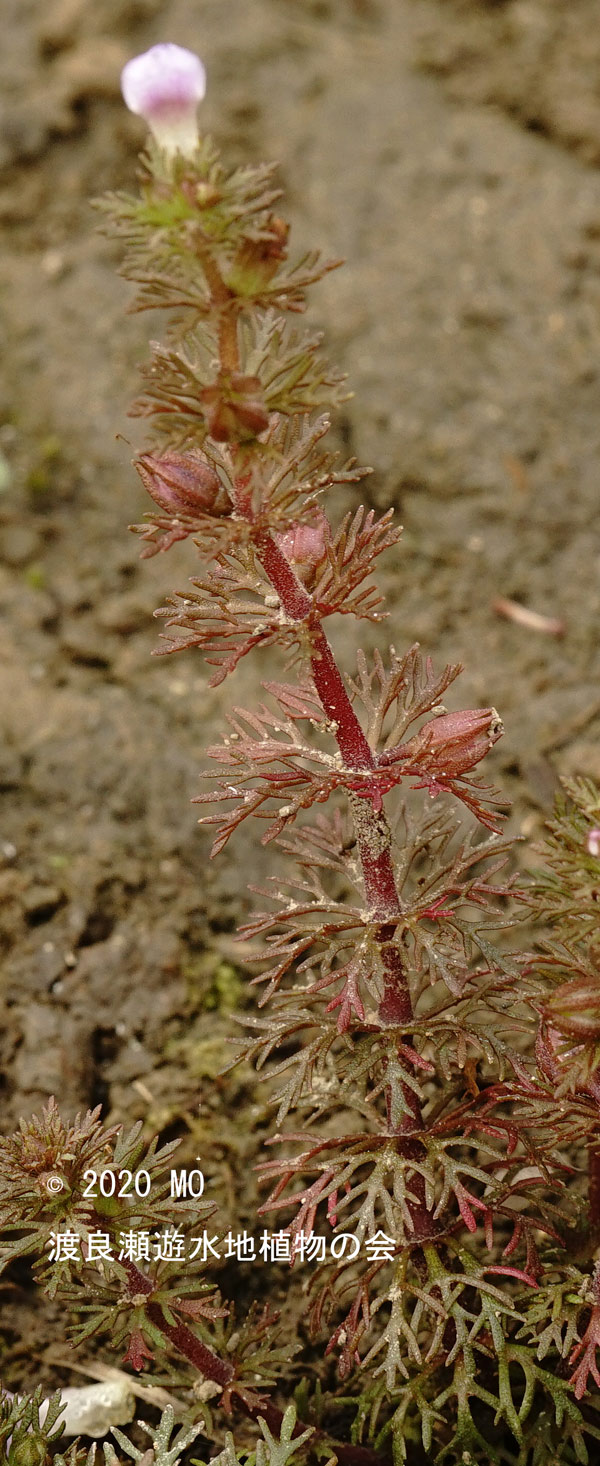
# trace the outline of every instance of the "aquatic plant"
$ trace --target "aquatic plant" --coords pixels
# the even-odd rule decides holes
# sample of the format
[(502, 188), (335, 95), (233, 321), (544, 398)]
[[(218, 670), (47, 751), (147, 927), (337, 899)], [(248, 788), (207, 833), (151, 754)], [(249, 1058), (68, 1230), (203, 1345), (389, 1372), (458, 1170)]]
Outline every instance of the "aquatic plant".
[[(182, 1417), (220, 1447), (225, 1417), (236, 1425), (217, 1458), (224, 1465), (320, 1458), (354, 1466), (394, 1461), (533, 1465), (594, 1460), (600, 1438), (600, 1274), (593, 1260), (600, 1235), (600, 1002), (599, 998), (600, 800), (592, 785), (571, 785), (551, 832), (546, 874), (522, 890), (511, 873), (509, 840), (500, 832), (504, 799), (474, 772), (503, 732), (494, 708), (448, 710), (444, 701), (461, 667), (434, 668), (427, 649), (383, 646), (384, 602), (371, 577), (380, 555), (395, 551), (400, 535), (391, 515), (354, 505), (338, 520), (327, 510), (341, 484), (354, 496), (365, 472), (328, 446), (329, 414), (345, 396), (344, 380), (323, 355), (318, 335), (297, 325), (310, 287), (338, 264), (312, 252), (293, 258), (272, 167), (227, 167), (193, 121), (204, 78), (200, 62), (174, 47), (159, 47), (125, 68), (125, 97), (153, 129), (136, 195), (114, 194), (101, 207), (125, 251), (124, 275), (137, 286), (134, 308), (168, 312), (166, 340), (156, 343), (133, 414), (147, 420), (152, 439), (135, 463), (153, 506), (139, 532), (145, 558), (185, 539), (194, 558), (192, 579), (163, 606), (162, 654), (202, 653), (216, 687), (251, 655), (269, 676), (251, 707), (231, 706), (221, 740), (207, 750), (209, 787), (198, 799), (217, 855), (247, 820), (275, 851), (274, 874), (258, 891), (262, 903), (240, 932), (253, 949), (261, 997), (241, 1050), (275, 1091), (276, 1118), (259, 1171), (268, 1186), (255, 1233), (223, 1237), (209, 1201), (193, 1192), (174, 1201), (166, 1179), (174, 1151), (104, 1126), (97, 1112), (67, 1127), (54, 1104), (0, 1146), (1, 1216), (5, 1260), (34, 1253), (43, 1285), (77, 1318), (76, 1339), (109, 1338), (134, 1372), (157, 1370), (182, 1399)], [(309, 1312), (313, 1341), (303, 1383), (289, 1365), (297, 1344), (268, 1303), (268, 1263), (286, 1258), (307, 1281), (296, 1311)], [(220, 1256), (255, 1265), (255, 1307), (241, 1323), (217, 1294), (210, 1270)], [(498, 935), (531, 906), (555, 927), (536, 953), (510, 952)], [(381, 628), (379, 649), (355, 651), (347, 620)], [(589, 1188), (580, 1182), (582, 1156), (589, 1157)]]

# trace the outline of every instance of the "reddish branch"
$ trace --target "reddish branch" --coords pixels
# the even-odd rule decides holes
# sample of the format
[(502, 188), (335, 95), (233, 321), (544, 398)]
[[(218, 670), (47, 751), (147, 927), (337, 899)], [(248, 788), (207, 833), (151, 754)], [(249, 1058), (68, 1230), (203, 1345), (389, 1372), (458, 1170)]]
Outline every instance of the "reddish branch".
[[(310, 641), (310, 663), (316, 689), (347, 767), (364, 770), (375, 768), (375, 757), (353, 709), (340, 672), (309, 595), (271, 533), (263, 528), (254, 537), (259, 558), (287, 616), (308, 626)], [(387, 1022), (405, 1023), (412, 1018), (412, 1007), (405, 975), (397, 952), (391, 942), (395, 924), (401, 913), (391, 857), (391, 835), (385, 814), (356, 799), (353, 804), (359, 853), (363, 871), (366, 894), (374, 916), (384, 923), (375, 937), (379, 943), (384, 974), (384, 995), (380, 1016)], [(240, 367), (236, 317), (231, 308), (231, 297), (210, 250), (199, 239), (198, 252), (219, 324), (220, 368)], [(245, 482), (238, 495), (237, 511), (251, 520)]]
[[(310, 664), (316, 690), (347, 768), (365, 770), (376, 768), (375, 756), (356, 716), (339, 670), (315, 609), (312, 598), (297, 576), (271, 533), (262, 529), (255, 535), (255, 544), (260, 561), (288, 617), (305, 625), (310, 642)], [(380, 1015), (386, 1022), (404, 1024), (412, 1019), (412, 1008), (406, 978), (393, 936), (401, 911), (391, 856), (391, 833), (384, 813), (361, 797), (353, 796), (351, 802), (366, 893), (373, 915), (382, 922), (375, 934), (380, 949), (385, 985)]]
[[(242, 1384), (236, 1385), (236, 1370), (232, 1363), (223, 1359), (201, 1341), (185, 1323), (169, 1323), (159, 1302), (150, 1301), (154, 1290), (154, 1284), (128, 1259), (124, 1264), (129, 1278), (132, 1298), (141, 1297), (148, 1300), (145, 1309), (146, 1317), (204, 1377), (220, 1386), (224, 1393), (224, 1402), (235, 1399), (246, 1416), (254, 1421), (262, 1418), (274, 1435), (279, 1436), (284, 1413), (266, 1397), (245, 1390)], [(383, 1466), (389, 1458), (369, 1448), (335, 1441), (317, 1427), (312, 1427), (314, 1440), (330, 1443), (341, 1466)], [(307, 1427), (300, 1420), (295, 1426), (294, 1435), (299, 1436)]]
[[(310, 595), (298, 578), (272, 534), (262, 529), (254, 538), (258, 556), (287, 616), (306, 625), (310, 643), (310, 664), (315, 687), (346, 767), (353, 769), (376, 769), (376, 760), (355, 713)], [(384, 811), (372, 801), (349, 794), (367, 898), (374, 916), (382, 919), (374, 934), (379, 948), (384, 980), (384, 991), (378, 1015), (385, 1024), (405, 1025), (413, 1016), (410, 995), (395, 936), (396, 927), (401, 911), (391, 855), (391, 833)], [(416, 1173), (412, 1176), (415, 1200), (410, 1207), (416, 1238), (424, 1238), (436, 1230), (427, 1207), (423, 1177)], [(402, 1085), (406, 1109), (395, 1129), (399, 1135), (422, 1130), (423, 1124), (418, 1097), (410, 1086)], [(388, 1096), (388, 1124), (393, 1127)], [(246, 507), (243, 496), (240, 507)], [(411, 1142), (399, 1141), (400, 1146)]]

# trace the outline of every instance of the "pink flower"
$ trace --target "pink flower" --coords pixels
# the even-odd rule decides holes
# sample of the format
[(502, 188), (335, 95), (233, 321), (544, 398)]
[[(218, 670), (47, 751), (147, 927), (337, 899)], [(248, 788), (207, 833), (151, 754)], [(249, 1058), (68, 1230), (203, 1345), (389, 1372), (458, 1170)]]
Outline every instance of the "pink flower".
[(121, 77), (121, 88), (127, 107), (135, 114), (144, 117), (158, 144), (169, 153), (193, 154), (198, 144), (198, 133), (196, 115), (198, 103), (203, 99), (206, 89), (206, 73), (202, 62), (193, 52), (171, 43), (163, 43), (132, 59), (124, 67)]
[(586, 842), (588, 853), (596, 858), (600, 856), (600, 828), (594, 827), (589, 830)]

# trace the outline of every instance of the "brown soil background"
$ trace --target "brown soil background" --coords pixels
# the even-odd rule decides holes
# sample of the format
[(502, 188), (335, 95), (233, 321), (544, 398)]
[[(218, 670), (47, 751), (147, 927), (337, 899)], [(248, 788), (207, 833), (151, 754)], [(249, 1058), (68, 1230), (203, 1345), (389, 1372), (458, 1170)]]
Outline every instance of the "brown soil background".
[[(349, 261), (316, 291), (311, 312), (355, 391), (335, 429), (341, 444), (376, 469), (365, 486), (371, 503), (396, 506), (405, 526), (404, 546), (384, 568), (396, 647), (418, 640), (438, 661), (462, 659), (467, 669), (451, 706), (496, 704), (507, 726), (492, 769), (514, 801), (512, 828), (532, 842), (550, 809), (559, 774), (600, 774), (599, 579), (600, 34), (595, 0), (237, 0), (2, 0), (0, 216), (4, 236), (0, 272), (4, 372), (0, 386), (0, 702), (1, 1127), (5, 1131), (55, 1093), (67, 1114), (101, 1101), (107, 1114), (186, 1136), (184, 1157), (201, 1153), (212, 1187), (239, 1220), (250, 1204), (249, 1171), (257, 1141), (239, 1106), (256, 1103), (248, 1076), (219, 1080), (230, 1003), (246, 979), (231, 940), (257, 859), (248, 839), (209, 868), (207, 839), (192, 807), (203, 747), (221, 723), (223, 703), (251, 696), (252, 668), (213, 695), (195, 657), (152, 659), (158, 632), (152, 611), (194, 568), (184, 548), (140, 566), (127, 525), (146, 508), (120, 432), (139, 443), (139, 427), (125, 416), (154, 321), (124, 315), (129, 290), (116, 277), (118, 251), (98, 234), (88, 200), (108, 188), (133, 186), (142, 130), (119, 101), (119, 72), (128, 57), (164, 38), (200, 51), (210, 78), (202, 119), (232, 161), (278, 157), (296, 247), (309, 243)], [(53, 1326), (51, 1316), (28, 1332), (28, 1303), (6, 1313), (2, 1361), (12, 1385), (35, 1375)], [(497, 616), (492, 603), (500, 595), (565, 623), (562, 639), (528, 630)]]

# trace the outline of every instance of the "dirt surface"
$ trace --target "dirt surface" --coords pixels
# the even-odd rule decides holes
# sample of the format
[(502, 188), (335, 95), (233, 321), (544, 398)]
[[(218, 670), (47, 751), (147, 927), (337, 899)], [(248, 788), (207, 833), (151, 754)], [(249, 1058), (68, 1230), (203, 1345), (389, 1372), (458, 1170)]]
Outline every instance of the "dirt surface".
[[(461, 659), (467, 668), (452, 705), (497, 705), (507, 733), (492, 759), (496, 775), (515, 802), (511, 825), (532, 840), (550, 810), (559, 773), (600, 774), (599, 536), (600, 64), (597, 0), (516, 0), (507, 4), (424, 0), (4, 0), (0, 76), (3, 115), (0, 146), (1, 292), (4, 374), (0, 389), (0, 608), (1, 615), (0, 888), (2, 1130), (55, 1093), (67, 1113), (100, 1101), (108, 1114), (183, 1135), (240, 1217), (234, 1176), (249, 1171), (253, 1140), (234, 1120), (250, 1080), (219, 1081), (230, 1006), (245, 1000), (245, 973), (231, 936), (246, 905), (245, 874), (257, 861), (244, 839), (212, 868), (193, 807), (203, 746), (219, 726), (224, 702), (252, 695), (253, 669), (210, 696), (203, 666), (192, 656), (153, 660), (158, 631), (152, 611), (194, 568), (182, 547), (140, 566), (128, 526), (146, 507), (129, 461), (138, 430), (124, 415), (154, 321), (124, 314), (129, 291), (115, 276), (119, 253), (97, 234), (88, 199), (106, 188), (133, 186), (142, 130), (119, 101), (119, 71), (126, 58), (162, 38), (199, 50), (210, 74), (203, 120), (231, 160), (278, 157), (296, 244), (314, 243), (349, 262), (322, 285), (311, 309), (355, 393), (336, 429), (341, 441), (376, 470), (366, 487), (373, 504), (397, 506), (405, 527), (404, 547), (384, 569), (397, 648), (417, 640), (439, 661)], [(516, 624), (493, 609), (500, 596), (563, 624), (562, 636)], [(27, 1372), (16, 1325), (3, 1346), (14, 1379)]]

